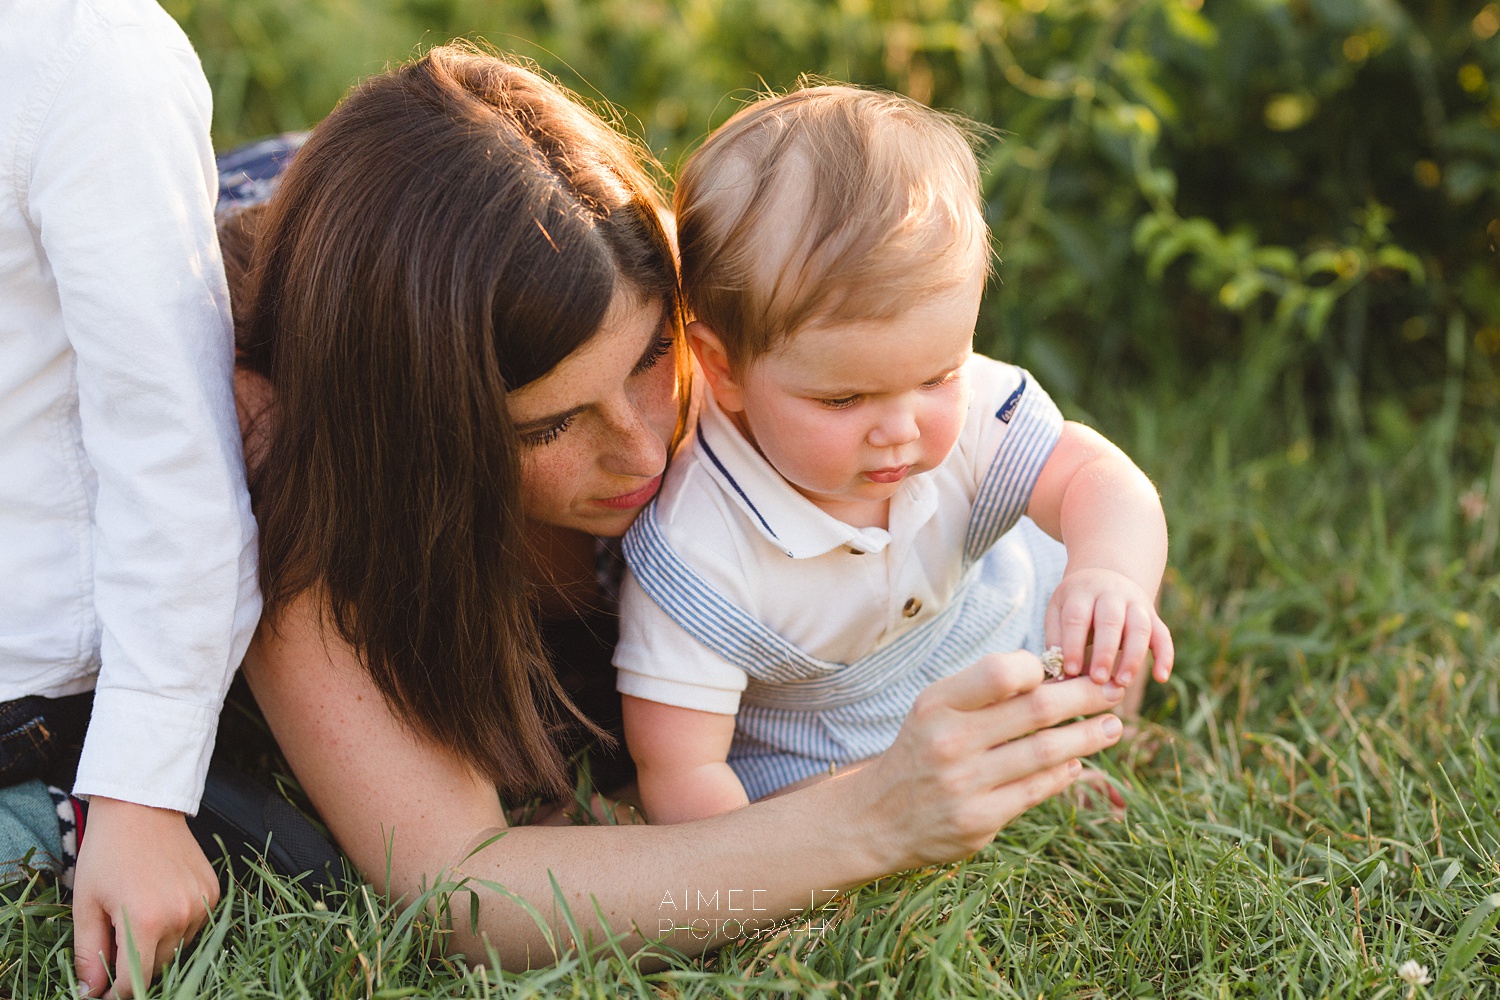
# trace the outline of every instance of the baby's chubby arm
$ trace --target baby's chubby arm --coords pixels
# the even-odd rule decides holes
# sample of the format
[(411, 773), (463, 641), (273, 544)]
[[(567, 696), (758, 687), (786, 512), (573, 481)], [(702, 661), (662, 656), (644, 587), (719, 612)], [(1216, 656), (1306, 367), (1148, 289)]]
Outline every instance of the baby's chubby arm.
[(726, 761), (734, 730), (734, 716), (679, 707), (622, 694), (624, 730), (628, 747), (637, 767), (641, 802), (648, 819), (652, 824), (670, 824), (706, 818), (747, 806), (748, 797), (741, 783)]
[[(1068, 421), (1033, 488), (1027, 513), (1041, 528), (1065, 543), (1068, 557), (1065, 573), (1049, 604), (1046, 619), (1047, 643), (1062, 646), (1065, 674), (1072, 677), (1086, 670), (1097, 683), (1109, 680), (1128, 687), (1143, 664), (1148, 649), (1155, 654), (1154, 677), (1161, 682), (1169, 677), (1174, 657), (1171, 635), (1156, 611), (1154, 603), (1165, 566), (1168, 534), (1159, 497), (1152, 483), (1120, 449), (1089, 427)], [(1088, 665), (1083, 662), (1092, 631), (1093, 652)]]

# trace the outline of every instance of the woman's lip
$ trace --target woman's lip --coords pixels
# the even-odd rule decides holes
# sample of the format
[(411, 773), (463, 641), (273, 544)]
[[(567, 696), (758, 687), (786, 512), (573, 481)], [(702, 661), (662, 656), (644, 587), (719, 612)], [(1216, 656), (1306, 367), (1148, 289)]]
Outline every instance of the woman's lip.
[(656, 493), (660, 486), (663, 476), (659, 474), (638, 490), (613, 497), (595, 500), (596, 504), (612, 509), (623, 510), (641, 506), (648, 502)]
[(870, 481), (876, 483), (886, 484), (900, 481), (907, 475), (911, 467), (907, 466), (893, 467), (865, 472), (864, 477)]

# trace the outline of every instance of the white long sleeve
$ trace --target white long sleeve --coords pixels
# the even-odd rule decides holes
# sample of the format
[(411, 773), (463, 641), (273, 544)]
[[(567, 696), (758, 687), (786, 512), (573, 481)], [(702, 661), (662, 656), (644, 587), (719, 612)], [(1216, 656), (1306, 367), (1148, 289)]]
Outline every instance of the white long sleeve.
[(45, 3), (0, 4), (0, 701), (26, 694), (61, 695), (96, 687), (95, 706), (74, 790), (194, 813), (197, 807), (225, 692), (252, 634), (261, 607), (255, 580), (255, 543), (232, 398), (233, 353), (226, 288), (212, 220), (215, 171), (209, 138), (210, 94), (197, 58), (178, 26), (151, 0), (49, 0)]

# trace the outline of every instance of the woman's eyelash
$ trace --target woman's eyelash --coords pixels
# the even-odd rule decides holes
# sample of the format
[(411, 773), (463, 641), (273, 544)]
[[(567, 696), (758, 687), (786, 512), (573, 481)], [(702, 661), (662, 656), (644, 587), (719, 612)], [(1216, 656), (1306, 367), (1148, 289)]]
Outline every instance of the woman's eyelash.
[[(569, 414), (552, 425), (538, 430), (526, 432), (521, 435), (522, 444), (529, 447), (539, 447), (552, 443), (569, 428), (574, 418), (574, 414)], [(670, 335), (664, 335), (656, 341), (634, 367), (632, 374), (639, 374), (656, 366), (674, 347), (674, 338)]]
[(632, 374), (638, 374), (653, 368), (671, 351), (674, 344), (674, 338), (669, 335), (664, 335), (653, 344), (647, 353), (637, 363)]
[(550, 444), (566, 431), (573, 421), (574, 417), (570, 414), (549, 427), (534, 431), (528, 432), (522, 435), (522, 443), (527, 446), (534, 447)]

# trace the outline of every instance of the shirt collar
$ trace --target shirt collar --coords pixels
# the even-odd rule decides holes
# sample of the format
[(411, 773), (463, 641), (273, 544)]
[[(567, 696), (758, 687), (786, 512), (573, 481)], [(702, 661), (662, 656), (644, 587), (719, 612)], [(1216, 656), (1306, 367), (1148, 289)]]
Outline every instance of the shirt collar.
[[(695, 446), (703, 453), (703, 466), (764, 538), (794, 560), (815, 557), (845, 546), (859, 553), (881, 553), (892, 541), (891, 533), (878, 527), (856, 528), (821, 510), (783, 479), (718, 406), (711, 393), (705, 392)], [(892, 502), (890, 522), (894, 528), (925, 520), (936, 507), (935, 487), (923, 475), (903, 482)]]

